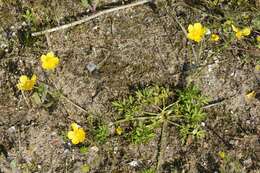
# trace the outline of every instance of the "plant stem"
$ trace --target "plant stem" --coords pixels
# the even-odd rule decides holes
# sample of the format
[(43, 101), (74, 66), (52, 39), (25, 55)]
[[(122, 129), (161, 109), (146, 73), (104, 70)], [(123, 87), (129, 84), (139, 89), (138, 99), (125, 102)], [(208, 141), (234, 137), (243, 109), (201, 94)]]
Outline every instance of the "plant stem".
[[(60, 96), (68, 102), (77, 108), (84, 112), (88, 114), (88, 111), (87, 110), (83, 108), (79, 105), (75, 103), (68, 98), (62, 94), (60, 92)], [(49, 91), (48, 90), (48, 92), (49, 92)]]
[(164, 111), (171, 107), (175, 104), (177, 103), (175, 102), (171, 104), (164, 108), (163, 107), (163, 111)]
[(28, 107), (30, 108), (30, 105), (23, 91), (21, 91), (22, 93), (22, 95)]
[(142, 113), (149, 115), (158, 116), (159, 114), (158, 113), (146, 112), (145, 111)]
[(131, 119), (122, 119), (115, 122), (113, 124), (123, 123), (124, 122), (138, 120), (143, 120), (155, 118), (159, 118), (156, 116), (145, 116), (143, 117), (135, 117)]
[(168, 123), (169, 123), (175, 126), (179, 127), (182, 126), (178, 124), (167, 119)]

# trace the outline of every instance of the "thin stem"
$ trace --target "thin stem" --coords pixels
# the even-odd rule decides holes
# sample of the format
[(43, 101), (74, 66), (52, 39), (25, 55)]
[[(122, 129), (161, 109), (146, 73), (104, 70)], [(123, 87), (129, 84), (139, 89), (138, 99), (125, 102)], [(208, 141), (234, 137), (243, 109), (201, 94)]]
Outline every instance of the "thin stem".
[(194, 47), (194, 46), (191, 42), (191, 46), (193, 54), (195, 58), (196, 63), (198, 60), (199, 59)]
[(172, 125), (180, 127), (181, 125), (178, 124), (174, 122), (169, 120), (170, 119), (167, 119), (168, 123), (172, 124)]
[[(61, 93), (59, 93), (62, 98), (77, 108), (86, 113), (88, 113), (88, 111), (79, 105), (75, 103), (71, 100), (65, 96)], [(47, 92), (51, 95), (53, 95), (53, 93), (52, 92), (48, 90)], [(42, 82), (43, 83), (46, 85), (52, 87), (46, 83)], [(38, 88), (40, 87), (36, 87), (34, 88)], [(57, 89), (57, 88), (55, 85), (56, 89)]]
[(20, 91), (22, 92), (22, 95), (28, 107), (30, 108), (30, 105), (24, 93), (24, 91)]
[[(60, 94), (61, 97), (74, 106), (84, 112), (88, 114), (88, 111), (87, 110), (83, 108), (79, 105), (75, 103), (68, 98), (62, 94)], [(48, 90), (48, 92), (49, 92), (49, 91)]]
[(175, 104), (177, 103), (175, 102), (171, 104), (164, 108), (163, 107), (163, 111), (164, 111), (171, 107)]
[(195, 61), (198, 62), (198, 59), (199, 61), (202, 53), (203, 47), (204, 39), (200, 42), (200, 46), (198, 56), (197, 58), (199, 58)]
[[(188, 33), (186, 29), (185, 28), (178, 19), (176, 15), (172, 15), (172, 17), (180, 27), (184, 34), (187, 39), (187, 37)], [(196, 61), (198, 60), (198, 55), (197, 55), (193, 44), (191, 42), (191, 45), (192, 51)]]
[(136, 117), (129, 119), (122, 119), (115, 122), (113, 124), (123, 123), (124, 122), (138, 120), (143, 120), (157, 118), (159, 117), (155, 116), (146, 116), (144, 117)]
[(168, 125), (167, 121), (164, 121), (161, 129), (161, 133), (160, 138), (158, 142), (157, 157), (156, 155), (157, 159), (156, 171), (157, 173), (161, 172), (161, 167), (163, 163), (164, 159), (165, 151), (167, 144), (167, 137), (168, 133), (167, 129)]
[(142, 113), (149, 115), (158, 116), (160, 114), (156, 113), (150, 112), (145, 112), (145, 111)]

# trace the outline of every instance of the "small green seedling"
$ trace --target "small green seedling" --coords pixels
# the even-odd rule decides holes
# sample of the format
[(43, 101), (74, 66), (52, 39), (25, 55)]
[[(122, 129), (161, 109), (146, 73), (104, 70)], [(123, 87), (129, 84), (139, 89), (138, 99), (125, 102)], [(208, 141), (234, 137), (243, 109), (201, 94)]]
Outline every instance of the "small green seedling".
[(50, 108), (54, 106), (55, 106), (59, 99), (61, 94), (60, 91), (56, 90), (57, 91), (50, 91), (48, 85), (42, 84), (40, 84), (36, 89), (34, 93), (32, 94), (31, 99), (33, 104), (39, 106), (41, 106), (45, 108)]
[(109, 136), (109, 130), (107, 125), (101, 125), (101, 127), (100, 125), (96, 131), (95, 129), (95, 137), (98, 142), (98, 143), (102, 144), (106, 142), (106, 141)]
[(89, 8), (92, 4), (92, 0), (81, 0), (81, 4), (86, 8)]
[(203, 105), (207, 104), (207, 99), (201, 95), (199, 90), (194, 86), (190, 86), (182, 91), (177, 91), (175, 96), (168, 88), (157, 86), (150, 86), (143, 89), (137, 91), (126, 99), (121, 100), (112, 102), (112, 104), (116, 111), (118, 116), (123, 117), (114, 124), (123, 123), (128, 123), (132, 130), (129, 135), (128, 135), (133, 143), (146, 143), (155, 136), (155, 129), (162, 126), (163, 123), (166, 122), (175, 126), (176, 126), (179, 131), (180, 136), (183, 144), (190, 135), (194, 138), (200, 138), (204, 137), (205, 133), (201, 126), (202, 121), (204, 121), (206, 115), (202, 109)]
[(150, 169), (146, 169), (140, 172), (141, 173), (155, 173), (156, 172), (155, 169), (149, 168)]
[(33, 11), (29, 9), (28, 8), (23, 16), (22, 14), (22, 16), (27, 24), (30, 25), (34, 26), (36, 22), (36, 17), (33, 12)]
[(89, 148), (86, 146), (81, 146), (80, 149), (80, 153), (82, 154), (86, 154), (88, 152)]

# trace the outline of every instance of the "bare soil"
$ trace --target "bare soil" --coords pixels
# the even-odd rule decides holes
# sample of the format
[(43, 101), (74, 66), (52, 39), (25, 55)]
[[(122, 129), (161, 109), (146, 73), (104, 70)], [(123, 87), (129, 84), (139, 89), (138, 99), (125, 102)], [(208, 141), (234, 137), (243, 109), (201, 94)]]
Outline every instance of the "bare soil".
[[(23, 1), (5, 0), (0, 2), (0, 99), (0, 172), (82, 172), (82, 165), (90, 165), (90, 172), (100, 172), (127, 173), (140, 172), (151, 167), (156, 168), (160, 162), (159, 172), (203, 172), (207, 173), (219, 172), (222, 161), (218, 154), (220, 150), (224, 151), (237, 160), (241, 166), (240, 172), (260, 172), (260, 103), (259, 96), (247, 103), (245, 99), (245, 94), (253, 89), (260, 94), (260, 74), (255, 72), (254, 68), (259, 58), (259, 54), (250, 54), (242, 50), (227, 49), (219, 52), (214, 49), (216, 45), (206, 43), (201, 56), (196, 60), (190, 44), (180, 27), (174, 19), (175, 13), (185, 29), (191, 22), (209, 20), (198, 11), (182, 5), (175, 7), (175, 2), (170, 0), (156, 2), (156, 7), (146, 4), (108, 14), (72, 28), (33, 38), (29, 43), (25, 39), (26, 33), (42, 30), (77, 20), (92, 12), (87, 12), (79, 1), (45, 1), (41, 0), (33, 1)], [(122, 137), (115, 134), (112, 126), (110, 136), (104, 144), (100, 144), (95, 141), (93, 131), (99, 123), (109, 124), (115, 121), (115, 114), (110, 102), (124, 97), (132, 93), (136, 88), (154, 84), (169, 86), (172, 90), (184, 88), (191, 83), (197, 84), (204, 95), (208, 96), (214, 105), (206, 109), (208, 119), (205, 123), (206, 137), (199, 141), (189, 141), (187, 145), (182, 145), (176, 130), (173, 126), (167, 126), (163, 144), (160, 128), (154, 139), (147, 144), (135, 145), (127, 141)], [(66, 98), (88, 111), (83, 111), (65, 99), (60, 99), (52, 108), (46, 108), (34, 105), (29, 99), (31, 93), (24, 93), (29, 102), (29, 107), (20, 91), (15, 87), (21, 74), (34, 74), (38, 76), (38, 82), (43, 81), (62, 91)], [(70, 145), (64, 138), (72, 122), (77, 122), (86, 130), (87, 138), (94, 143), (88, 144), (88, 152), (84, 153), (80, 152), (80, 147)], [(51, 50), (61, 59), (61, 63), (53, 75), (43, 71), (40, 66), (39, 57)], [(25, 24), (22, 16), (28, 8), (32, 9), (36, 17), (37, 27), (31, 28)], [(100, 1), (97, 7), (97, 11), (122, 5), (121, 2)], [(91, 73), (86, 69), (89, 63), (99, 64), (99, 69)], [(158, 161), (158, 154), (162, 156)]]

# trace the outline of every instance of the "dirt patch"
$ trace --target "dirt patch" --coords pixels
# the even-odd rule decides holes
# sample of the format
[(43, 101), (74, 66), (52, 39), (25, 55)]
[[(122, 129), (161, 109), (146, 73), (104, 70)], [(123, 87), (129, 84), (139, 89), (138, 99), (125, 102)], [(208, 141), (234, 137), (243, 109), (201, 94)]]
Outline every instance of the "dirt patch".
[[(178, 5), (175, 9), (175, 1), (160, 1), (151, 5), (146, 4), (105, 15), (73, 28), (52, 33), (48, 35), (26, 40), (31, 30), (41, 30), (73, 21), (93, 11), (88, 10), (79, 2), (65, 1), (61, 3), (57, 1), (18, 2), (14, 1), (1, 1), (0, 6), (1, 10), (0, 65), (0, 165), (0, 172), (85, 172), (88, 166), (91, 172), (140, 172), (160, 165), (159, 172), (221, 172), (223, 165), (236, 168), (238, 172), (259, 172), (260, 145), (259, 140), (260, 131), (259, 120), (260, 104), (258, 97), (249, 103), (245, 99), (245, 94), (253, 90), (259, 93), (259, 74), (255, 72), (254, 68), (259, 58), (259, 55), (244, 57), (242, 51), (229, 50), (219, 51), (215, 49), (213, 44), (206, 45), (200, 59), (196, 60), (189, 41), (174, 18), (175, 14), (185, 28), (195, 21), (210, 20), (200, 9), (200, 5), (194, 6), (195, 10), (184, 5)], [(213, 106), (205, 109), (207, 113), (207, 119), (204, 123), (204, 127), (207, 132), (206, 137), (199, 141), (190, 141), (187, 145), (182, 145), (175, 126), (167, 126), (164, 143), (160, 143), (162, 137), (160, 128), (156, 132), (156, 137), (146, 144), (134, 145), (121, 136), (115, 134), (114, 127), (110, 125), (117, 119), (111, 103), (119, 98), (124, 98), (140, 87), (156, 84), (163, 86), (169, 86), (174, 93), (176, 89), (183, 89), (191, 83), (198, 85), (203, 94), (209, 97)], [(61, 97), (52, 108), (32, 104), (29, 99), (32, 93), (25, 93), (26, 99), (30, 102), (28, 107), (23, 96), (16, 86), (18, 80), (21, 74), (31, 75), (36, 73), (39, 80), (46, 83), (55, 89), (60, 90), (67, 99)], [(77, 122), (86, 130), (88, 141), (80, 146), (72, 146), (66, 138), (66, 133), (69, 129), (71, 122)], [(39, 57), (51, 50), (60, 58), (61, 62), (54, 74), (44, 72), (40, 66)], [(95, 139), (95, 131), (100, 124), (107, 124), (110, 130), (108, 139), (102, 144)], [(23, 15), (27, 9), (31, 9), (36, 17), (36, 24), (31, 28), (24, 21)], [(232, 160), (225, 164), (219, 156), (219, 151), (224, 151)], [(96, 9), (101, 10), (112, 6), (110, 2), (100, 2)], [(98, 69), (92, 72), (87, 69), (89, 64), (98, 65)], [(112, 2), (113, 6), (123, 5), (119, 2)], [(87, 152), (82, 152), (82, 147), (87, 147)], [(162, 154), (158, 161), (158, 153)]]

